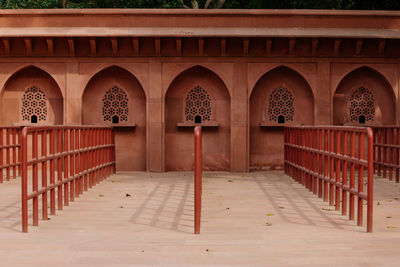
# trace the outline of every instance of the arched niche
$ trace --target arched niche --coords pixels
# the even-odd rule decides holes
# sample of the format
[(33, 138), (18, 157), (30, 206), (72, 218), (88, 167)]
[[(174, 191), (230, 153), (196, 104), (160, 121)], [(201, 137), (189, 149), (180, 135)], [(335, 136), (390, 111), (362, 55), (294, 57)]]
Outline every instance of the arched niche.
[(94, 75), (89, 81), (84, 91), (82, 98), (82, 120), (84, 125), (105, 125), (115, 127), (116, 157), (117, 171), (142, 171), (146, 170), (146, 97), (143, 88), (134, 75), (122, 68), (116, 66), (112, 66), (105, 69)]
[(1, 96), (1, 125), (46, 125), (63, 124), (63, 97), (59, 87), (54, 79), (51, 75), (39, 68), (34, 66), (29, 66), (18, 71), (11, 76), (5, 84)]
[[(192, 120), (188, 117), (187, 106), (190, 101), (194, 104), (201, 98), (192, 94), (196, 89), (200, 91), (203, 90), (209, 98), (209, 102), (203, 101), (200, 105), (209, 105), (210, 109), (210, 113), (202, 117), (202, 121), (197, 125), (203, 125), (203, 168), (206, 170), (230, 170), (230, 96), (225, 84), (215, 73), (206, 68), (199, 66), (195, 66), (180, 73), (171, 83), (166, 93), (165, 100), (165, 162), (166, 170), (170, 171), (181, 170), (193, 170), (193, 125), (199, 121), (195, 121), (196, 111), (194, 111)], [(191, 95), (193, 99), (188, 101)]]
[(283, 163), (283, 126), (288, 125), (309, 125), (313, 124), (314, 108), (314, 100), (312, 90), (304, 78), (297, 72), (285, 66), (281, 66), (272, 70), (265, 74), (259, 79), (254, 88), (250, 97), (250, 170), (263, 170), (278, 169), (282, 167)]
[(385, 78), (378, 72), (368, 67), (361, 67), (351, 72), (344, 77), (339, 84), (335, 92), (333, 99), (333, 123), (336, 125), (355, 125), (359, 126), (378, 125), (387, 125), (394, 124), (396, 120), (395, 109), (396, 98), (391, 86)]

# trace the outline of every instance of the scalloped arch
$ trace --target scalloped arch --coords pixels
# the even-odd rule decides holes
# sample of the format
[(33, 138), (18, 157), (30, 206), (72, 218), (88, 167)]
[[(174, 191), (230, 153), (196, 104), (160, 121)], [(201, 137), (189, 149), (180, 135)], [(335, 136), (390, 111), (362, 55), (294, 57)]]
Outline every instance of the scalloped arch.
[(28, 68), (33, 67), (43, 72), (49, 76), (57, 85), (58, 89), (64, 99), (65, 97), (63, 90), (61, 90), (60, 82), (52, 76), (49, 69), (45, 66), (43, 66), (35, 64), (27, 64), (21, 67), (22, 66), (20, 66), (12, 71), (8, 72), (10, 73), (0, 84), (1, 92), (0, 90), (0, 95), (2, 95), (6, 86), (7, 83), (16, 75), (20, 72)]
[(254, 89), (257, 85), (260, 80), (267, 75), (272, 72), (276, 71), (280, 69), (287, 69), (293, 72), (301, 77), (307, 85), (312, 95), (313, 99), (315, 98), (315, 93), (310, 85), (310, 83), (301, 72), (300, 70), (299, 70), (295, 67), (284, 65), (279, 65), (265, 72), (261, 75), (258, 78), (252, 87), (250, 92), (249, 97), (250, 98), (253, 93)]
[(201, 64), (194, 64), (188, 67), (183, 67), (175, 72), (168, 81), (167, 91), (166, 89), (163, 97), (165, 98), (173, 83), (179, 76), (192, 69), (197, 68), (201, 68), (212, 73), (217, 77), (219, 78), (219, 79), (224, 85), (229, 95), (230, 98), (231, 96), (231, 92), (227, 84), (226, 80), (221, 77), (223, 77), (219, 72), (218, 70), (209, 66), (205, 66)]
[(87, 88), (90, 83), (96, 76), (104, 71), (105, 71), (112, 68), (117, 68), (127, 72), (133, 76), (137, 81), (140, 85), (147, 99), (147, 93), (143, 86), (143, 82), (139, 79), (137, 73), (133, 73), (133, 72), (127, 69), (116, 64), (109, 64), (105, 66), (103, 64), (101, 67), (90, 73), (89, 77), (84, 83), (85, 85), (81, 95), (81, 100)]

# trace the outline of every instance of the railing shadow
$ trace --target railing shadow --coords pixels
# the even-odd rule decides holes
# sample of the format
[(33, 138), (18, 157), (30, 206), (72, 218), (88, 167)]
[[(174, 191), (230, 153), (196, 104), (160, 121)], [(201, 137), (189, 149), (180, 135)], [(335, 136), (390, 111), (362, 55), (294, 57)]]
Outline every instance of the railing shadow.
[(194, 233), (193, 222), (194, 211), (193, 204), (193, 182), (192, 175), (183, 179), (178, 179), (168, 180), (168, 178), (163, 178), (163, 181), (158, 181), (150, 193), (133, 214), (130, 220), (133, 223), (145, 225), (153, 227), (187, 233)]
[[(276, 175), (283, 181), (277, 181), (277, 178), (269, 177), (269, 173), (262, 173), (263, 177), (261, 179), (260, 174), (254, 176), (253, 179), (275, 210), (275, 211), (285, 222), (301, 225), (309, 225), (326, 228), (332, 228), (350, 231), (354, 231), (355, 223), (352, 223), (347, 220), (347, 216), (341, 216), (338, 210), (336, 212), (334, 207), (330, 206), (307, 189), (303, 187), (282, 172), (278, 174), (274, 173)], [(364, 231), (364, 228), (360, 227), (359, 231)]]

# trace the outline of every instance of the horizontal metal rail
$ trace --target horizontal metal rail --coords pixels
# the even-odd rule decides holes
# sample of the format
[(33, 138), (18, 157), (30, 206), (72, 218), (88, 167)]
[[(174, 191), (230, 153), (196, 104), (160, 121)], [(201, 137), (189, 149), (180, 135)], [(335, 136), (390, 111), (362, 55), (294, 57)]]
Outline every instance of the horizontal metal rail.
[[(284, 167), (285, 173), (293, 178), (325, 201), (329, 201), (330, 205), (334, 206), (337, 211), (341, 210), (343, 216), (349, 214), (349, 220), (355, 220), (355, 200), (357, 197), (357, 225), (363, 226), (363, 201), (367, 201), (367, 232), (372, 232), (373, 206), (373, 132), (371, 128), (357, 127), (325, 126), (300, 126), (298, 127), (285, 127), (284, 134)], [(367, 169), (367, 177), (366, 181), (364, 180), (364, 169)], [(366, 182), (366, 193), (363, 187)], [(358, 172), (356, 181), (356, 170)]]
[(3, 183), (4, 175), (6, 180), (9, 181), (11, 177), (15, 179), (18, 176), (20, 176), (21, 170), (21, 127), (15, 126), (4, 126), (0, 128), (0, 183)]
[(400, 126), (393, 125), (395, 126), (376, 126), (372, 127), (374, 134), (374, 160), (375, 172), (376, 174), (385, 178), (388, 176), (389, 180), (393, 180), (393, 172), (395, 172), (395, 179), (396, 183), (399, 183), (400, 177), (399, 178), (400, 166)]
[[(21, 185), (22, 197), (22, 232), (28, 232), (28, 201), (32, 199), (32, 211), (33, 225), (38, 227), (39, 219), (39, 196), (42, 200), (41, 208), (43, 221), (48, 219), (48, 202), (50, 202), (50, 215), (56, 214), (56, 203), (59, 210), (63, 210), (63, 206), (67, 206), (84, 192), (107, 177), (115, 173), (115, 149), (114, 132), (110, 127), (62, 126), (46, 127), (27, 127), (22, 130), (22, 181)], [(29, 181), (31, 181), (31, 189), (28, 193)], [(32, 175), (28, 177), (28, 168)], [(31, 144), (27, 145), (29, 139)], [(39, 182), (39, 175), (42, 176)]]

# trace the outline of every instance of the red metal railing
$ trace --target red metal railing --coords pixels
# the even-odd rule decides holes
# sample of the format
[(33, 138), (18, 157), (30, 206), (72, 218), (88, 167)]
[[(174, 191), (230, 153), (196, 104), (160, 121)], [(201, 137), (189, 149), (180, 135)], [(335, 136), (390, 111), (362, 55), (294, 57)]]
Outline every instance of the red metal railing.
[(194, 192), (195, 190), (194, 199), (194, 224), (195, 234), (200, 234), (201, 214), (202, 187), (202, 136), (201, 127), (197, 126), (194, 129), (194, 145), (195, 149), (194, 160)]
[[(22, 232), (28, 232), (28, 201), (33, 200), (33, 225), (37, 227), (39, 219), (39, 195), (42, 199), (42, 220), (48, 220), (48, 202), (50, 202), (50, 212), (53, 216), (56, 212), (56, 197), (58, 209), (61, 210), (82, 193), (101, 181), (115, 172), (115, 145), (113, 129), (104, 127), (78, 127), (60, 126), (56, 127), (25, 127), (22, 132)], [(31, 183), (31, 189), (28, 193), (28, 183)], [(29, 168), (31, 175), (27, 176)], [(28, 139), (32, 143), (28, 146)], [(41, 180), (37, 179), (41, 174)]]
[(0, 183), (3, 183), (4, 175), (6, 180), (9, 181), (11, 177), (15, 178), (20, 175), (21, 171), (21, 127), (14, 127), (0, 127)]
[[(329, 200), (329, 204), (335, 206), (336, 211), (342, 209), (342, 215), (346, 215), (349, 206), (349, 220), (354, 220), (355, 202), (355, 198), (357, 198), (357, 225), (363, 226), (363, 200), (367, 200), (367, 232), (372, 232), (373, 200), (373, 132), (371, 128), (353, 127), (342, 127), (338, 126), (328, 127), (311, 127), (285, 127), (284, 141), (285, 173), (293, 178), (325, 201)], [(367, 168), (367, 178), (364, 182), (364, 169)], [(365, 192), (364, 186), (365, 181), (367, 192)], [(358, 169), (357, 181), (355, 173)], [(364, 155), (367, 150), (367, 157)]]
[(378, 126), (376, 127), (372, 127), (374, 131), (374, 161), (375, 171), (380, 177), (381, 175), (386, 179), (388, 174), (389, 180), (393, 180), (393, 173), (395, 173), (395, 179), (396, 183), (399, 183), (399, 177), (400, 161), (399, 157), (400, 151), (400, 126)]

